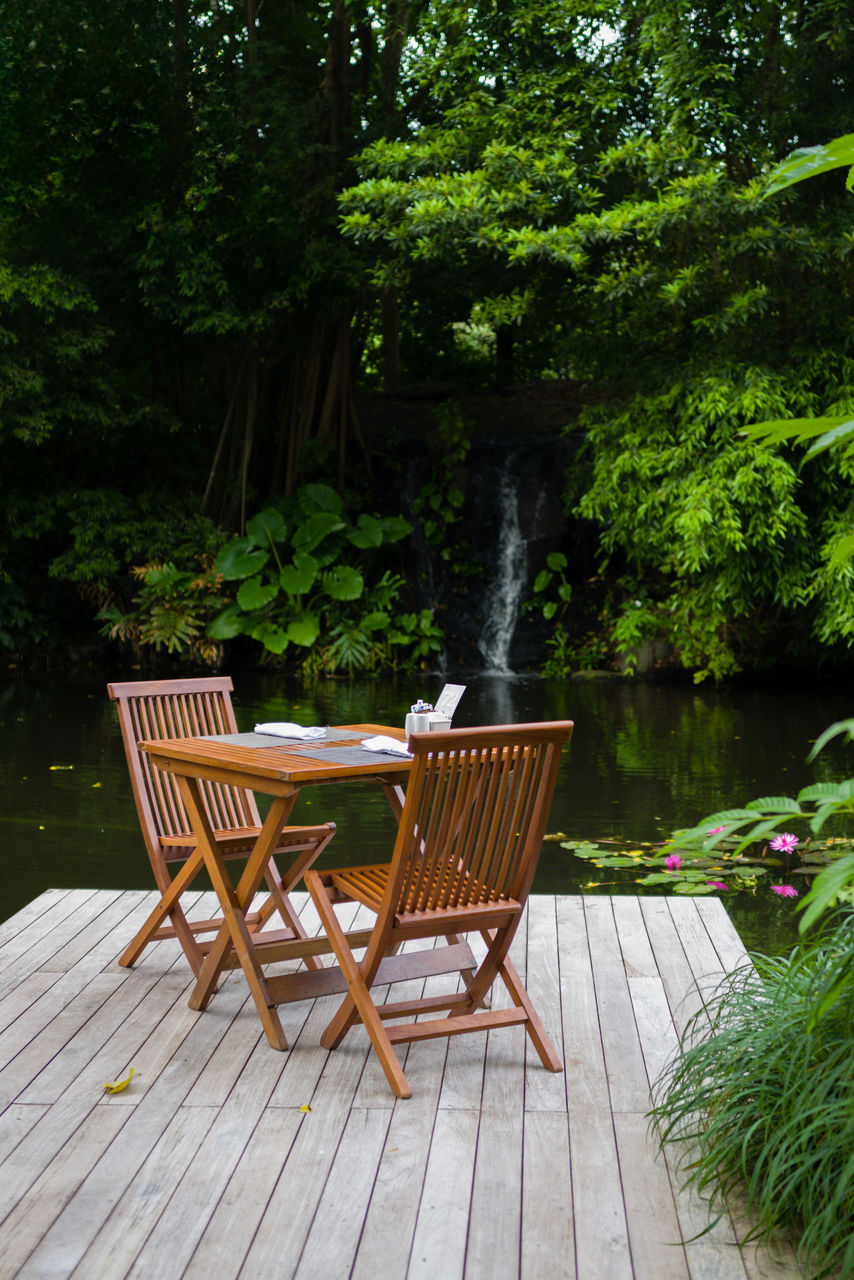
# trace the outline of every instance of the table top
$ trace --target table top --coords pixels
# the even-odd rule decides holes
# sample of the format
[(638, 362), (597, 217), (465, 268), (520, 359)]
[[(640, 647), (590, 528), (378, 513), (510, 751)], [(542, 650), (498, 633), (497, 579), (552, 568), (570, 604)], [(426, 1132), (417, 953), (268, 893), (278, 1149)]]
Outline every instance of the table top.
[(140, 745), (158, 767), (180, 774), (253, 786), (259, 790), (275, 790), (279, 787), (358, 778), (376, 778), (391, 782), (387, 775), (407, 776), (411, 762), (403, 757), (370, 751), (360, 746), (361, 739), (381, 735), (405, 742), (403, 729), (371, 724), (330, 727), (328, 738), (301, 741), (275, 740), (252, 733), (142, 741)]

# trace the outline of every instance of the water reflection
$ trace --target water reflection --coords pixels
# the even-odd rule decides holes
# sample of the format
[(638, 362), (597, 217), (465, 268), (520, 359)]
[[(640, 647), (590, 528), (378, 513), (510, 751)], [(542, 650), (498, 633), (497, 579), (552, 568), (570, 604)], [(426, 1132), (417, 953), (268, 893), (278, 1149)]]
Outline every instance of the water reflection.
[[(852, 713), (852, 698), (803, 690), (741, 692), (637, 685), (607, 680), (549, 682), (530, 677), (487, 675), (471, 678), (455, 718), (456, 726), (571, 717), (577, 728), (562, 768), (549, 829), (577, 839), (653, 841), (717, 808), (765, 795), (792, 794), (809, 782), (854, 773), (849, 752), (836, 742), (810, 767), (804, 762), (811, 742), (830, 723)], [(5, 802), (0, 822), (6, 872), (0, 892), (0, 918), (5, 918), (48, 887), (149, 888), (151, 879), (137, 825), (114, 709), (106, 697), (105, 682), (133, 674), (125, 670), (74, 680), (15, 680), (0, 690), (0, 781)], [(419, 696), (434, 702), (444, 681), (437, 676), (353, 683), (330, 681), (308, 688), (283, 678), (253, 674), (236, 677), (235, 707), (240, 728), (251, 728), (256, 720), (298, 720), (308, 723), (402, 724), (408, 706)], [(388, 857), (393, 836), (391, 815), (381, 791), (342, 784), (302, 792), (294, 820), (335, 819), (339, 833), (327, 856), (335, 861), (368, 861)], [(579, 862), (556, 841), (547, 843), (534, 889), (542, 892), (633, 891), (632, 879)], [(794, 938), (792, 906), (763, 898), (729, 904), (740, 931), (750, 945), (779, 952)]]

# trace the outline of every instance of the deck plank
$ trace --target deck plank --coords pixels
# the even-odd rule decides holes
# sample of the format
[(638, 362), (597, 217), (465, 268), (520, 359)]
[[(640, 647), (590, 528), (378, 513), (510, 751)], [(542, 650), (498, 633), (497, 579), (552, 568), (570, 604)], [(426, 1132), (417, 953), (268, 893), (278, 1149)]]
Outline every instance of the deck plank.
[(631, 1280), (632, 1270), (620, 1173), (586, 923), (584, 899), (558, 898), (564, 1057), (566, 1072), (577, 1265), (579, 1277), (596, 1276), (604, 1280)]
[[(709, 1207), (679, 1190), (673, 1153), (661, 1156), (647, 1122), (652, 1087), (676, 1048), (685, 1024), (723, 973), (744, 962), (744, 947), (717, 899), (532, 897), (510, 953), (567, 1068), (564, 1073), (545, 1072), (520, 1027), (410, 1045), (404, 1050), (413, 1099), (394, 1100), (360, 1027), (333, 1053), (318, 1040), (341, 997), (329, 997), (281, 1008), (289, 1051), (270, 1049), (240, 971), (229, 972), (204, 1014), (187, 1008), (193, 977), (175, 940), (149, 946), (132, 971), (116, 961), (157, 895), (139, 892), (50, 890), (0, 928), (0, 1255), (4, 1280), (322, 1280), (341, 1275), (356, 1280), (731, 1280), (801, 1280), (791, 1247), (738, 1249), (746, 1228), (737, 1205), (707, 1233)], [(106, 1097), (102, 1084), (132, 1067), (137, 1072), (125, 1092)], [(320, 923), (307, 895), (295, 895), (306, 929), (316, 934)], [(340, 912), (346, 929), (360, 922), (354, 907)], [(200, 894), (194, 904), (202, 914), (213, 910), (209, 894)], [(510, 1001), (500, 983), (492, 993), (495, 1008)], [(448, 980), (436, 977), (425, 984), (432, 995)]]

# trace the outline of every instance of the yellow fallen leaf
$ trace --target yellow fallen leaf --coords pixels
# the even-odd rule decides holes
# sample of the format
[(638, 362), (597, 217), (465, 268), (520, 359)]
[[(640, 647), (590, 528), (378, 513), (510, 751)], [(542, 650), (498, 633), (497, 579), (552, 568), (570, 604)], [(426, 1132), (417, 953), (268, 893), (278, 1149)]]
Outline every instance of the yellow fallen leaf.
[(103, 784), (100, 782), (96, 782), (92, 784), (93, 789), (96, 788), (100, 788)]
[(300, 1108), (300, 1112), (311, 1112), (310, 1104), (303, 1104)]
[(72, 771), (74, 768), (74, 766), (70, 764), (54, 764), (49, 767), (50, 771)]
[(132, 1065), (126, 1078), (122, 1080), (116, 1080), (105, 1082), (104, 1088), (108, 1093), (115, 1094), (121, 1092), (127, 1087), (135, 1073), (135, 1069)]

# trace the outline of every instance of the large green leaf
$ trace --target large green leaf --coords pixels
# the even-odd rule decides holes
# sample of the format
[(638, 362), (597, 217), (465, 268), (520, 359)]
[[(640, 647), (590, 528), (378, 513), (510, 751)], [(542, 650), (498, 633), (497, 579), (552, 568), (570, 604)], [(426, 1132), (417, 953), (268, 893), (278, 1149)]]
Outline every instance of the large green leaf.
[(324, 573), (322, 579), (324, 588), (328, 595), (337, 600), (354, 600), (361, 597), (364, 587), (364, 583), (361, 573), (352, 567), (342, 565), (338, 565)]
[(827, 143), (795, 150), (771, 171), (768, 182), (767, 194), (773, 194), (798, 182), (829, 170), (854, 164), (854, 134), (847, 134), (836, 138)]
[(317, 577), (318, 567), (316, 559), (305, 551), (295, 551), (292, 563), (283, 567), (280, 576), (280, 583), (283, 589), (290, 595), (302, 595), (309, 591)]
[(237, 602), (240, 608), (248, 612), (264, 608), (277, 596), (279, 588), (276, 583), (263, 584), (259, 576), (255, 576), (242, 583), (237, 594)]
[(318, 616), (311, 614), (305, 614), (301, 618), (293, 620), (287, 628), (287, 636), (289, 640), (303, 647), (311, 647), (317, 639), (320, 633), (320, 626)]
[(383, 530), (381, 522), (375, 517), (369, 515), (361, 514), (358, 519), (357, 527), (350, 531), (347, 535), (348, 540), (355, 546), (361, 549), (367, 549), (381, 546), (383, 541)]
[(207, 625), (206, 633), (209, 638), (217, 640), (228, 640), (244, 633), (246, 624), (245, 616), (236, 604), (230, 604)]
[(341, 498), (330, 486), (319, 483), (302, 485), (297, 494), (300, 507), (307, 515), (317, 511), (326, 511), (339, 515), (344, 507)]
[(369, 632), (386, 628), (390, 622), (390, 617), (388, 613), (384, 611), (377, 610), (364, 615), (360, 620), (359, 624), (362, 630)]
[(319, 545), (329, 534), (344, 528), (345, 524), (336, 513), (326, 511), (319, 511), (307, 518), (294, 532), (292, 539), (293, 546), (298, 549), (309, 552)]
[(286, 541), (288, 533), (287, 524), (281, 512), (274, 508), (266, 508), (247, 521), (246, 531), (260, 547), (267, 547), (270, 542), (277, 543)]
[(400, 516), (384, 517), (381, 522), (383, 535), (383, 541), (386, 543), (393, 543), (407, 536), (413, 532), (413, 526), (404, 518)]
[(236, 580), (250, 577), (257, 573), (268, 561), (268, 552), (257, 549), (254, 540), (247, 538), (237, 538), (229, 542), (220, 550), (215, 563), (215, 570), (227, 580)]
[(279, 655), (287, 648), (289, 637), (281, 627), (268, 621), (264, 621), (253, 628), (251, 632), (252, 638), (260, 642), (270, 652)]
[(342, 528), (329, 535), (321, 544), (314, 548), (312, 553), (315, 558), (320, 569), (324, 569), (336, 563), (347, 546), (345, 532), (346, 526), (342, 525)]

